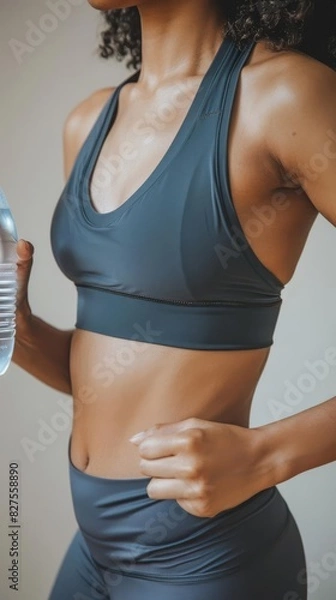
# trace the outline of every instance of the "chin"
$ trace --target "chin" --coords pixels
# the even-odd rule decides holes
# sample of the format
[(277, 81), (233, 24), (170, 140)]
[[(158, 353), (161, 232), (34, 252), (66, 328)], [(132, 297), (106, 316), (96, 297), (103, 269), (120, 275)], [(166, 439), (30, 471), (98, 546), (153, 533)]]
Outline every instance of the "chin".
[(88, 0), (88, 2), (93, 8), (104, 11), (117, 9), (126, 8), (133, 6), (135, 6), (135, 2), (131, 0)]

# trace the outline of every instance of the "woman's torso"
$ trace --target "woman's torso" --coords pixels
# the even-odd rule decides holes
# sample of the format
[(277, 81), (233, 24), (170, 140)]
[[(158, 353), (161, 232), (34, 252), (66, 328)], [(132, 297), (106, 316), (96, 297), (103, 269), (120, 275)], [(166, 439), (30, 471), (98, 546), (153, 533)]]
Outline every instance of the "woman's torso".
[[(179, 348), (141, 341), (122, 339), (76, 328), (72, 340), (70, 364), (74, 409), (71, 455), (74, 465), (88, 473), (105, 477), (141, 477), (138, 450), (129, 441), (130, 436), (157, 423), (171, 422), (193, 417), (248, 426), (253, 394), (269, 355), (270, 347), (244, 350), (210, 350)], [(283, 173), (271, 154), (267, 136), (272, 103), (277, 103), (277, 76), (280, 82), (286, 61), (296, 60), (295, 53), (281, 53), (277, 56), (260, 43), (255, 45), (249, 60), (241, 72), (231, 120), (228, 150), (230, 187), (236, 211), (244, 232), (248, 235), (252, 219), (259, 219), (259, 235), (248, 236), (249, 243), (260, 262), (284, 284), (291, 278), (316, 215), (316, 211), (304, 193)], [(164, 101), (168, 102), (176, 81), (154, 96), (135, 84), (126, 85), (120, 94), (118, 114), (96, 165), (91, 185), (91, 198), (97, 213), (109, 212), (120, 206), (139, 188), (156, 166), (174, 138), (188, 110), (188, 104), (174, 111), (174, 117), (164, 124), (156, 119), (154, 143), (144, 143), (136, 126), (140, 115), (157, 115), (157, 106)], [(111, 185), (99, 185), (99, 170), (110, 156), (120, 156), (120, 148), (126, 139), (137, 151), (133, 159), (130, 151), (120, 168), (114, 170)], [(270, 215), (265, 208), (272, 206), (272, 199), (277, 192), (285, 193), (286, 209), (272, 211), (273, 218), (266, 220)], [(82, 123), (83, 139), (92, 119), (107, 98), (104, 93)], [(190, 87), (196, 90), (201, 78), (194, 78)]]

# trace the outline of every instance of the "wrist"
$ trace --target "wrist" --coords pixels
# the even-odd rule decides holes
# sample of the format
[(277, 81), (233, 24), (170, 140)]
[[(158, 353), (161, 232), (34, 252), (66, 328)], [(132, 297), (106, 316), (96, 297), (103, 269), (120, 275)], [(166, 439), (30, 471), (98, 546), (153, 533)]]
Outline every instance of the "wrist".
[(255, 458), (256, 469), (261, 483), (264, 489), (274, 486), (290, 478), (291, 474), (289, 461), (286, 452), (286, 447), (282, 447), (278, 439), (276, 423), (269, 424), (253, 428), (256, 437)]

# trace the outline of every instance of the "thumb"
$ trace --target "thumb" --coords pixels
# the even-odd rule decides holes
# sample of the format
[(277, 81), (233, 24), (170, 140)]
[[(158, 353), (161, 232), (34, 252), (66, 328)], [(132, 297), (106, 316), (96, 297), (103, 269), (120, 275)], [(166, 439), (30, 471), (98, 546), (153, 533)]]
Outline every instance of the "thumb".
[(21, 239), (20, 239), (17, 244), (17, 250), (18, 266), (21, 266), (21, 264), (31, 260), (33, 256), (34, 252), (34, 246), (28, 241)]
[(30, 242), (20, 239), (17, 245), (17, 280), (18, 284), (17, 297), (17, 305), (20, 306), (23, 301), (27, 300), (28, 288), (28, 284), (32, 267), (33, 261), (34, 246)]

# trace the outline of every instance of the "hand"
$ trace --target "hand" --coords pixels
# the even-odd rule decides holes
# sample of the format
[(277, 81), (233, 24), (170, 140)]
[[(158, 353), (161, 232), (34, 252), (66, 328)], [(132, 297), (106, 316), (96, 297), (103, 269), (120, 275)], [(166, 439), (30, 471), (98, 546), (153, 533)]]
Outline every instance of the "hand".
[(144, 476), (152, 478), (147, 487), (149, 497), (155, 499), (175, 499), (183, 509), (196, 516), (211, 517), (222, 511), (238, 505), (258, 492), (275, 484), (273, 479), (274, 475), (270, 458), (265, 451), (263, 429), (242, 427), (223, 423), (202, 420), (197, 418), (190, 418), (183, 421), (167, 424), (159, 424), (131, 438), (131, 442), (137, 444), (140, 457), (140, 469)]
[(24, 321), (30, 317), (31, 311), (28, 299), (28, 286), (33, 260), (34, 247), (30, 242), (26, 242), (20, 238), (17, 245), (17, 280), (18, 284), (16, 306), (17, 324), (19, 325), (20, 321)]

